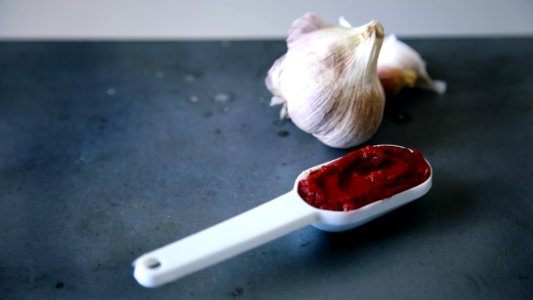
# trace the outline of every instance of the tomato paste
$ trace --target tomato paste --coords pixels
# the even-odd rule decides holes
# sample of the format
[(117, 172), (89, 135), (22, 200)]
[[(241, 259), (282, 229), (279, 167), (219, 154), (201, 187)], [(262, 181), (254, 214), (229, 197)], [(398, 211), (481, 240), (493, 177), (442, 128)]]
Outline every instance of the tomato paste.
[(376, 201), (387, 198), (425, 182), (429, 178), (431, 171), (430, 167), (418, 149), (411, 150), (403, 147), (384, 145), (386, 146), (367, 146), (352, 152), (339, 159), (311, 172), (308, 177), (298, 182), (298, 193), (306, 202), (313, 206), (321, 209), (339, 211), (347, 211), (354, 210)]

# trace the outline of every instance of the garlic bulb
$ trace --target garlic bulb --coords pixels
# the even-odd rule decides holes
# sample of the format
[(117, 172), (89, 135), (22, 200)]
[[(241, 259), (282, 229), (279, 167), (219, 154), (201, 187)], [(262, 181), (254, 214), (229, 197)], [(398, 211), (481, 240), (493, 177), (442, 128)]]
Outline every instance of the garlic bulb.
[(339, 148), (348, 148), (365, 142), (376, 132), (381, 123), (385, 102), (384, 92), (377, 75), (377, 62), (384, 35), (383, 26), (375, 20), (361, 27), (350, 28), (333, 26), (324, 22), (316, 14), (306, 14), (293, 22), (287, 40), (288, 51), (273, 64), (265, 80), (267, 87), (273, 94), (271, 105), (283, 104), (280, 117), (290, 117), (294, 124), (304, 131), (312, 134), (326, 145)]
[(427, 90), (433, 91), (439, 94), (443, 94), (446, 90), (446, 83), (443, 81), (431, 79), (426, 70), (425, 63), (420, 55), (413, 49), (398, 39), (392, 34), (385, 37), (382, 47), (380, 55), (378, 59), (378, 74), (387, 96), (393, 96), (405, 87), (415, 87)]

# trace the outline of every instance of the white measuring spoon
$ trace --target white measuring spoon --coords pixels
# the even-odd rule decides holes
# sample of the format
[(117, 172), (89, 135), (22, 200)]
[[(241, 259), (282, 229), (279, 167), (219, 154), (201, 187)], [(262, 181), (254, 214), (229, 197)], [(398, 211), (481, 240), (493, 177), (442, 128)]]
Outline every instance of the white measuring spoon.
[(320, 168), (322, 164), (303, 171), (297, 178), (293, 190), (266, 203), (195, 234), (143, 255), (134, 261), (134, 276), (139, 283), (146, 287), (157, 287), (214, 264), (232, 257), (310, 224), (324, 231), (336, 232), (348, 230), (357, 227), (422, 196), (430, 190), (432, 182), (432, 170), (430, 165), (430, 176), (426, 181), (414, 187), (394, 195), (389, 198), (373, 202), (363, 207), (350, 211), (332, 211), (315, 208), (303, 200), (297, 192), (298, 182), (308, 176), (311, 171)]

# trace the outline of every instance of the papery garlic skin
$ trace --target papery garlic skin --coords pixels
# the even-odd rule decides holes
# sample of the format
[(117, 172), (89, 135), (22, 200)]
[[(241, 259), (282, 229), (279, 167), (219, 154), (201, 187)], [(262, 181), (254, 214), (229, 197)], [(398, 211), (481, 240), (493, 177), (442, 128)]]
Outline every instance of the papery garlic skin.
[(445, 93), (447, 84), (443, 81), (431, 79), (427, 72), (425, 63), (421, 56), (416, 51), (406, 44), (398, 39), (393, 33), (385, 37), (382, 47), (380, 55), (378, 59), (378, 74), (388, 96), (393, 96), (405, 87), (414, 87), (432, 91), (441, 94)]
[(315, 14), (307, 14), (295, 21), (289, 33), (287, 53), (276, 61), (270, 70), (266, 79), (266, 85), (273, 94), (271, 105), (284, 104), (280, 117), (290, 117), (294, 124), (304, 131), (312, 134), (326, 145), (338, 148), (348, 148), (365, 142), (376, 132), (381, 123), (385, 102), (384, 92), (377, 74), (377, 61), (384, 35), (382, 25), (375, 21), (356, 28), (334, 27), (322, 21)]

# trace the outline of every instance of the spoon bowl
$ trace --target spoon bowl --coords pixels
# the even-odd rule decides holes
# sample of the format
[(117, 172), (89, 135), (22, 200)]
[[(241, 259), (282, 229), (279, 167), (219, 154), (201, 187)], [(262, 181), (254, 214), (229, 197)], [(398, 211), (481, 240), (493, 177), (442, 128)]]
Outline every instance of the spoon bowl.
[[(311, 207), (315, 209), (319, 217), (315, 222), (311, 224), (314, 227), (327, 232), (339, 232), (352, 229), (364, 224), (389, 212), (421, 197), (427, 193), (431, 188), (433, 171), (428, 161), (426, 160), (430, 170), (430, 176), (423, 182), (407, 190), (396, 194), (391, 197), (375, 201), (357, 209), (349, 211), (335, 211), (316, 208), (308, 204)], [(340, 158), (312, 167), (300, 173), (294, 184), (293, 191), (297, 191), (298, 183), (302, 180), (308, 177), (311, 172), (320, 168), (321, 166), (329, 164), (339, 159)], [(394, 145), (384, 145), (390, 146), (401, 147)], [(299, 199), (305, 203), (305, 201), (299, 197)]]
[(259, 206), (216, 225), (185, 238), (145, 254), (136, 259), (133, 264), (135, 279), (142, 285), (146, 287), (156, 287), (174, 280), (234, 256), (305, 226), (311, 225), (321, 230), (332, 232), (349, 230), (368, 222), (386, 213), (410, 202), (422, 196), (430, 190), (432, 183), (432, 169), (428, 162), (430, 173), (429, 177), (423, 182), (413, 187), (387, 198), (376, 201), (354, 210), (348, 211), (334, 211), (317, 208), (307, 203), (298, 193), (298, 183), (303, 179), (307, 178), (311, 172), (335, 160), (304, 170), (297, 178), (293, 189), (289, 192)]

